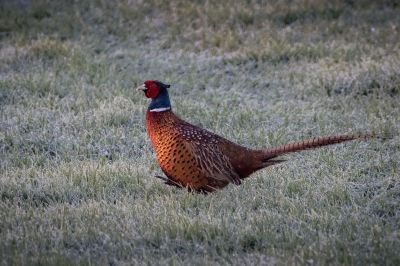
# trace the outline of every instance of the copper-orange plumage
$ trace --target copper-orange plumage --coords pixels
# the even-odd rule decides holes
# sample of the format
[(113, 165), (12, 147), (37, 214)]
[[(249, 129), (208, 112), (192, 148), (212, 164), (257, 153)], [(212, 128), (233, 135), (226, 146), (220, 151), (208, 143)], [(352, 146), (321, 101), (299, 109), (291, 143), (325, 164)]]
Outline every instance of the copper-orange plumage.
[(148, 80), (137, 89), (144, 91), (145, 96), (152, 99), (146, 114), (146, 128), (160, 166), (167, 178), (160, 177), (167, 184), (202, 192), (211, 192), (224, 187), (230, 183), (241, 184), (241, 180), (258, 170), (285, 161), (276, 158), (287, 153), (310, 149), (356, 139), (363, 139), (371, 137), (371, 135), (343, 135), (324, 137), (292, 143), (274, 148), (254, 150), (241, 146), (213, 133), (195, 126), (180, 119), (172, 111), (167, 89), (171, 86), (155, 80)]

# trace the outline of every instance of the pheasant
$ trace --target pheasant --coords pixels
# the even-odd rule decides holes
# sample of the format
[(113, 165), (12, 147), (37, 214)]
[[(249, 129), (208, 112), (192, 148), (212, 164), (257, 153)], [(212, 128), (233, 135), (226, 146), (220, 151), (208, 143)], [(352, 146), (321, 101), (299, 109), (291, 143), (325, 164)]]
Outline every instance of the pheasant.
[(143, 91), (146, 97), (152, 99), (146, 114), (146, 128), (160, 167), (167, 177), (157, 176), (167, 184), (194, 191), (206, 193), (220, 189), (231, 183), (238, 185), (255, 171), (286, 161), (277, 157), (290, 153), (358, 139), (365, 139), (373, 137), (373, 135), (339, 135), (322, 137), (291, 143), (273, 148), (261, 149), (250, 149), (234, 143), (220, 136), (186, 122), (175, 115), (172, 111), (168, 91), (169, 85), (156, 80), (148, 80), (136, 89)]

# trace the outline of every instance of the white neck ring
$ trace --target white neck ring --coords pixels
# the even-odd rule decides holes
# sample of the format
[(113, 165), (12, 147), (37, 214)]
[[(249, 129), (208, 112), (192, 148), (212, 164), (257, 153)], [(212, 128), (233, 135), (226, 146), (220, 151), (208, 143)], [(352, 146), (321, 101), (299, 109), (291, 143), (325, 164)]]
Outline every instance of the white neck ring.
[(161, 112), (166, 111), (172, 109), (169, 107), (163, 107), (159, 108), (151, 109), (150, 112)]

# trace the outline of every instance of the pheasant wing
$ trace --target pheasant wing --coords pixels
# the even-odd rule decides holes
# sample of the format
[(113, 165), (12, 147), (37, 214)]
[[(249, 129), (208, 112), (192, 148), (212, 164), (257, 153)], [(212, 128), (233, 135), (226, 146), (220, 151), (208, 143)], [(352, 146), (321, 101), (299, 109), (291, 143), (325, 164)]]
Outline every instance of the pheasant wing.
[(241, 182), (240, 178), (234, 169), (228, 157), (222, 153), (218, 145), (216, 144), (207, 144), (190, 141), (185, 142), (187, 149), (191, 150), (194, 157), (198, 166), (203, 174), (209, 178), (214, 179), (221, 181), (227, 181), (239, 185)]
[(220, 147), (221, 141), (221, 137), (205, 130), (193, 126), (189, 124), (183, 124), (179, 130), (186, 147), (191, 153), (195, 159), (197, 165), (201, 171), (207, 178), (214, 179), (221, 181), (227, 181), (239, 185), (241, 181), (239, 176), (232, 165), (229, 157), (224, 154)]

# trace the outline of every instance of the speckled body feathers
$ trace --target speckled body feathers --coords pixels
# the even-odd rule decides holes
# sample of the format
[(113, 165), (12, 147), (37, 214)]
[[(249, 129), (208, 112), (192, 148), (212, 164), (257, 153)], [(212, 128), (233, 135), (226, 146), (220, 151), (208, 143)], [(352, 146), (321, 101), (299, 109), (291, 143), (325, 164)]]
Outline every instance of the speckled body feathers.
[(148, 111), (146, 117), (146, 122), (147, 130), (156, 154), (157, 160), (161, 168), (168, 178), (176, 182), (182, 186), (191, 189), (209, 192), (225, 186), (230, 183), (240, 184), (242, 178), (249, 175), (245, 169), (251, 167), (248, 163), (243, 163), (244, 159), (249, 156), (254, 157), (252, 150), (246, 148), (238, 145), (210, 132), (194, 126), (180, 119), (174, 115), (172, 111), (162, 112), (152, 112)]

